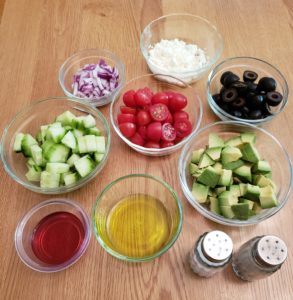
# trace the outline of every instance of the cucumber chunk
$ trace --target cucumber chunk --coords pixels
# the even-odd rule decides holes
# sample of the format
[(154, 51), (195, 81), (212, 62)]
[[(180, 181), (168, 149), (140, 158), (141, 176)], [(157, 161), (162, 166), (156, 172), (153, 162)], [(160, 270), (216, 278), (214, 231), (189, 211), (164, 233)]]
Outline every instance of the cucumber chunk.
[(91, 159), (89, 155), (86, 155), (84, 156), (78, 160), (74, 162), (74, 164), (75, 168), (81, 177), (84, 177), (91, 173), (94, 169), (95, 168), (95, 164), (93, 160)]
[(42, 148), (37, 145), (33, 145), (31, 148), (32, 157), (34, 161), (37, 164), (35, 165), (41, 166), (43, 163), (43, 161)]
[(47, 130), (46, 134), (46, 138), (50, 140), (51, 139), (56, 143), (60, 143), (63, 138), (66, 132), (66, 130), (62, 127), (61, 127), (50, 125), (48, 129)]
[(25, 175), (28, 180), (31, 181), (39, 182), (41, 177), (41, 169), (37, 167), (33, 166), (31, 166), (28, 171)]
[(98, 128), (94, 127), (93, 127), (91, 128), (90, 128), (86, 130), (86, 134), (91, 135), (101, 136), (101, 132)]
[(23, 152), (25, 156), (30, 157), (32, 156), (31, 150), (31, 146), (36, 145), (38, 145), (37, 141), (29, 134), (25, 134), (23, 138), (22, 139), (21, 146), (22, 152)]
[(69, 164), (63, 163), (47, 163), (46, 166), (46, 171), (51, 172), (49, 173), (54, 173), (59, 174), (68, 172), (70, 168)]
[(96, 163), (100, 163), (103, 159), (104, 158), (104, 154), (103, 153), (99, 153), (95, 152), (94, 155), (94, 156)]
[(96, 152), (103, 154), (106, 152), (106, 144), (105, 137), (103, 136), (96, 136), (95, 141), (96, 139), (96, 145), (97, 149)]
[(22, 133), (18, 133), (15, 138), (14, 144), (13, 147), (13, 151), (17, 152), (21, 152), (22, 148), (22, 141), (24, 137), (24, 134)]
[(77, 173), (70, 173), (72, 174), (68, 174), (64, 176), (64, 182), (66, 186), (71, 185), (75, 183), (79, 180), (79, 177)]
[(62, 139), (61, 142), (62, 143), (66, 146), (72, 149), (75, 149), (77, 145), (76, 140), (72, 132), (70, 131), (68, 131)]
[(60, 174), (51, 173), (46, 171), (42, 171), (44, 172), (41, 172), (40, 185), (42, 188), (55, 188), (59, 187), (60, 179)]
[(88, 115), (84, 117), (82, 121), (83, 123), (84, 128), (89, 128), (94, 127), (96, 126), (96, 122), (93, 116), (92, 115)]
[(45, 159), (49, 162), (58, 162), (62, 163), (66, 162), (69, 154), (70, 150), (69, 148), (62, 144), (54, 144), (43, 154), (45, 155)]
[(65, 111), (65, 112), (58, 116), (57, 115), (56, 121), (61, 123), (63, 127), (64, 126), (72, 126), (72, 120), (77, 117), (74, 114), (69, 111)]
[(74, 162), (80, 159), (81, 158), (78, 154), (74, 154), (74, 152), (69, 158), (67, 161), (67, 164), (71, 167), (75, 166), (74, 165)]

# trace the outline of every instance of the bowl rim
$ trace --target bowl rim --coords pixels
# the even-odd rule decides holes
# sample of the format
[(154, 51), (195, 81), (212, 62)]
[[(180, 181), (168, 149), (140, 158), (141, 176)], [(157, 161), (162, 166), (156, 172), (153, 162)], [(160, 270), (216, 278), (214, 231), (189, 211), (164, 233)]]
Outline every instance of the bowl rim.
[[(227, 121), (217, 121), (219, 122), (210, 123), (205, 126), (198, 131), (189, 141), (183, 148), (179, 158), (179, 166), (178, 171), (181, 188), (188, 202), (201, 214), (205, 217), (217, 223), (224, 225), (231, 226), (235, 226), (239, 227), (257, 224), (269, 218), (277, 213), (288, 201), (293, 182), (293, 170), (292, 163), (288, 154), (286, 150), (283, 145), (279, 142), (277, 138), (268, 131), (262, 128), (258, 127), (254, 125), (243, 122)], [(289, 170), (290, 174), (290, 182), (287, 188), (286, 193), (282, 202), (276, 207), (271, 209), (266, 215), (261, 217), (257, 219), (250, 219), (243, 221), (224, 218), (223, 216), (217, 215), (213, 213), (207, 209), (195, 200), (187, 184), (186, 180), (184, 164), (184, 160), (187, 155), (188, 149), (193, 141), (199, 135), (205, 132), (210, 128), (224, 125), (231, 125), (249, 128), (262, 133), (271, 138), (278, 146), (282, 151), (288, 163)]]
[[(288, 103), (289, 87), (287, 82), (284, 76), (279, 69), (274, 66), (270, 63), (261, 59), (255, 57), (245, 56), (238, 56), (234, 57), (230, 57), (225, 59), (215, 66), (208, 75), (208, 79), (206, 85), (206, 92), (209, 105), (212, 110), (214, 109), (226, 118), (231, 120), (241, 122), (245, 122), (249, 124), (259, 124), (267, 122), (271, 120), (275, 117), (281, 112), (282, 112)], [(251, 60), (252, 64), (256, 61), (264, 64), (275, 70), (281, 78), (284, 84), (285, 95), (283, 95), (283, 100), (279, 111), (263, 119), (249, 120), (251, 119), (242, 119), (231, 115), (225, 111), (220, 107), (217, 104), (214, 100), (210, 91), (211, 83), (214, 77), (218, 72), (221, 67), (228, 62), (237, 60)]]
[(149, 63), (149, 58), (147, 54), (148, 53), (147, 49), (143, 47), (142, 39), (145, 32), (151, 28), (154, 24), (162, 20), (167, 18), (178, 17), (183, 17), (192, 18), (200, 20), (206, 24), (211, 28), (214, 30), (218, 37), (220, 42), (220, 46), (218, 48), (215, 52), (215, 54), (212, 59), (210, 59), (208, 63), (203, 66), (199, 68), (197, 68), (191, 71), (175, 72), (170, 72), (172, 73), (185, 76), (189, 76), (194, 74), (194, 72), (199, 73), (204, 72), (209, 69), (210, 69), (211, 66), (215, 64), (217, 60), (221, 57), (224, 47), (224, 41), (223, 37), (215, 25), (213, 24), (208, 20), (198, 15), (195, 15), (187, 13), (172, 13), (170, 14), (164, 15), (158, 18), (153, 20), (145, 26), (143, 30), (140, 35), (140, 48), (146, 62)]
[[(65, 60), (59, 69), (58, 78), (59, 83), (63, 91), (67, 96), (71, 98), (89, 102), (90, 103), (93, 101), (99, 101), (98, 103), (93, 102), (92, 105), (101, 106), (108, 104), (110, 97), (114, 95), (124, 86), (125, 82), (125, 65), (121, 59), (114, 53), (106, 49), (92, 48), (87, 49), (81, 49), (74, 53)], [(67, 68), (65, 69), (66, 65), (72, 61), (71, 66), (74, 64), (74, 59), (81, 55), (89, 52), (94, 54), (93, 55), (100, 57), (101, 56), (108, 57), (112, 60), (114, 60), (116, 64), (120, 65), (122, 71), (119, 75), (120, 79), (116, 88), (109, 94), (99, 98), (82, 98), (74, 95), (65, 87), (64, 83), (64, 73)], [(89, 55), (83, 56), (85, 57)]]
[[(70, 192), (80, 188), (84, 185), (90, 181), (102, 170), (105, 165), (108, 158), (110, 149), (111, 141), (111, 134), (110, 129), (108, 123), (106, 119), (100, 111), (96, 108), (76, 99), (73, 99), (69, 97), (49, 97), (45, 98), (31, 102), (30, 104), (25, 106), (17, 112), (5, 128), (4, 128), (0, 142), (0, 156), (4, 166), (5, 170), (12, 179), (18, 183), (31, 191), (43, 194), (58, 194)], [(85, 110), (77, 109), (80, 111), (87, 112), (88, 110), (93, 111), (97, 116), (103, 125), (106, 133), (107, 140), (105, 154), (102, 161), (100, 162), (90, 174), (85, 177), (80, 179), (77, 183), (68, 186), (64, 186), (56, 188), (42, 188), (39, 186), (31, 184), (20, 179), (11, 169), (7, 161), (4, 149), (4, 145), (6, 138), (6, 136), (11, 126), (17, 121), (23, 117), (23, 115), (30, 111), (34, 107), (41, 104), (52, 101), (53, 100), (64, 100), (81, 105), (85, 108)]]
[[(135, 174), (131, 174), (127, 175), (117, 178), (108, 184), (99, 194), (93, 207), (92, 214), (92, 218), (93, 230), (96, 238), (102, 248), (111, 255), (121, 260), (129, 262), (142, 262), (149, 261), (156, 258), (160, 256), (166, 252), (171, 248), (178, 238), (180, 233), (181, 233), (183, 221), (183, 210), (180, 198), (176, 192), (171, 186), (158, 177), (149, 174), (137, 173)], [(97, 208), (104, 194), (113, 186), (118, 182), (127, 179), (134, 177), (144, 177), (148, 179), (154, 180), (158, 182), (164, 186), (170, 192), (173, 197), (177, 206), (179, 214), (179, 220), (177, 228), (171, 240), (160, 250), (155, 253), (156, 254), (146, 256), (141, 258), (135, 258), (121, 254), (111, 248), (105, 244), (103, 240), (100, 236), (96, 227), (95, 214)]]
[[(172, 146), (158, 149), (154, 148), (148, 148), (140, 146), (131, 142), (130, 140), (123, 136), (118, 127), (115, 125), (113, 113), (113, 107), (118, 100), (121, 90), (117, 93), (115, 95), (114, 99), (111, 104), (110, 109), (110, 118), (112, 126), (119, 137), (129, 146), (136, 151), (149, 155), (164, 154), (170, 153), (169, 151), (173, 152), (177, 150), (183, 146), (192, 136), (196, 132), (197, 132), (200, 126), (202, 119), (203, 113), (203, 109), (200, 97), (196, 92), (192, 86), (182, 80), (170, 75), (153, 73), (148, 73), (136, 77), (126, 82), (123, 88), (125, 88), (131, 83), (142, 78), (149, 77), (166, 77), (178, 81), (182, 86), (193, 89), (198, 103), (197, 104), (199, 107), (199, 115), (194, 128), (190, 134), (190, 135), (186, 137), (178, 143)], [(176, 85), (173, 83), (167, 83), (171, 85)]]
[[(22, 216), (17, 225), (15, 230), (14, 237), (14, 242), (16, 251), (21, 261), (28, 267), (33, 270), (43, 273), (52, 273), (61, 271), (68, 268), (74, 264), (83, 256), (87, 249), (89, 245), (91, 237), (91, 225), (90, 218), (80, 204), (76, 201), (63, 198), (53, 198), (55, 199), (50, 199), (37, 204), (32, 207)], [(46, 266), (36, 267), (31, 264), (32, 260), (28, 257), (25, 258), (23, 254), (21, 253), (23, 249), (19, 244), (18, 239), (22, 237), (22, 234), (24, 227), (34, 213), (43, 208), (51, 205), (55, 205), (66, 204), (75, 208), (82, 216), (83, 220), (85, 224), (84, 228), (85, 232), (85, 236), (83, 241), (77, 253), (64, 263), (57, 265), (51, 265)]]

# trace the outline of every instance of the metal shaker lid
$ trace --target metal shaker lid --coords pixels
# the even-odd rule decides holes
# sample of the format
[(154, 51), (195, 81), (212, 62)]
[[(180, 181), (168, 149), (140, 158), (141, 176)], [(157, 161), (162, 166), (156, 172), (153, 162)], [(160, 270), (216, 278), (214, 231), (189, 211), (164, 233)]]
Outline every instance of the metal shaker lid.
[(287, 256), (287, 247), (283, 240), (275, 236), (269, 235), (265, 236), (264, 236), (258, 241), (257, 248), (257, 252), (259, 256), (259, 258), (269, 265), (274, 266), (282, 264), (285, 260)]
[(233, 249), (233, 243), (230, 237), (225, 233), (221, 231), (211, 231), (205, 235), (204, 239), (202, 244), (203, 252), (206, 257), (215, 261), (221, 261), (225, 260), (231, 256)]

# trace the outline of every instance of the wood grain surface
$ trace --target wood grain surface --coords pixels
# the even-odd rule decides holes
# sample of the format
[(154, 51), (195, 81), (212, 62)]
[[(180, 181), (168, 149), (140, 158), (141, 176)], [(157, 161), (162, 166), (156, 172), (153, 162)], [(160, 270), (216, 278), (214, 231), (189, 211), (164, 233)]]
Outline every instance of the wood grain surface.
[[(93, 237), (86, 253), (79, 262), (65, 271), (53, 274), (40, 274), (29, 269), (19, 260), (14, 247), (14, 231), (21, 216), (34, 205), (50, 197), (28, 191), (12, 180), (0, 165), (0, 299), (9, 299), (181, 299), (263, 299), (286, 300), (293, 299), (293, 194), (284, 209), (270, 219), (258, 225), (244, 228), (231, 228), (218, 225), (203, 217), (189, 205), (182, 193), (177, 174), (179, 152), (170, 156), (159, 158), (146, 157), (135, 152), (125, 145), (112, 130), (113, 137), (110, 157), (102, 173), (93, 181), (79, 190), (62, 196), (79, 202), (90, 215), (96, 197), (103, 188), (115, 178), (134, 172), (147, 173), (159, 176), (174, 187), (181, 197), (184, 210), (184, 221), (182, 232), (174, 246), (163, 256), (151, 262), (139, 264), (131, 264), (120, 261), (107, 254)], [(283, 72), (291, 89), (293, 82), (293, 2), (289, 0), (193, 0), (154, 1), (106, 0), (1, 0), (0, 13), (3, 9), (0, 32), (1, 43), (0, 56), (1, 108), (0, 133), (16, 112), (35, 100), (50, 96), (62, 96), (62, 91), (58, 83), (58, 69), (65, 59), (77, 50), (85, 48), (106, 48), (116, 53), (125, 62), (127, 79), (149, 72), (139, 49), (139, 36), (145, 25), (155, 18), (168, 13), (187, 12), (207, 18), (218, 27), (224, 38), (225, 46), (221, 59), (231, 56), (253, 56), (269, 61)], [(242, 282), (234, 276), (231, 267), (210, 279), (199, 278), (190, 271), (186, 258), (197, 237), (204, 232), (215, 229), (223, 230), (232, 236), (236, 250), (245, 241), (256, 235), (275, 234), (285, 240), (289, 249), (288, 258), (281, 270), (267, 279), (251, 283)], [(293, 104), (290, 100), (284, 112), (265, 127), (277, 137), (293, 157)], [(217, 119), (208, 108), (205, 92), (206, 77), (194, 85), (204, 104), (204, 115), (201, 127)], [(109, 122), (109, 106), (102, 109)]]

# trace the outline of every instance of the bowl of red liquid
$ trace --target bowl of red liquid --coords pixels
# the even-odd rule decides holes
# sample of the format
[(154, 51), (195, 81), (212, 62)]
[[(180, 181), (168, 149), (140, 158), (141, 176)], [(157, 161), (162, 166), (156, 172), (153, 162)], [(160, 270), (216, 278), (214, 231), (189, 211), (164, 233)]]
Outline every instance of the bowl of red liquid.
[(36, 271), (49, 273), (63, 270), (74, 264), (85, 252), (89, 244), (91, 235), (90, 222), (89, 218), (81, 206), (72, 200), (60, 199), (53, 199), (43, 202), (31, 208), (18, 223), (15, 233), (15, 244), (16, 250), (20, 258), (27, 266)]

